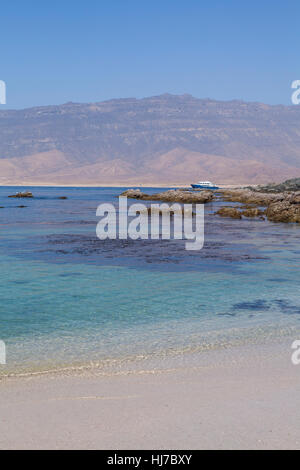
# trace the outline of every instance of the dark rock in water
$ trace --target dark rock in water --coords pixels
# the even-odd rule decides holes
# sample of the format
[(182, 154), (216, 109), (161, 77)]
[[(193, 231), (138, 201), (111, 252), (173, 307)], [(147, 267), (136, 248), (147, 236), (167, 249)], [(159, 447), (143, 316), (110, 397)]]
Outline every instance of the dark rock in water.
[(228, 202), (240, 202), (248, 205), (257, 206), (267, 206), (271, 203), (277, 201), (281, 201), (285, 199), (285, 194), (281, 193), (277, 194), (273, 194), (260, 192), (255, 192), (253, 189), (246, 188), (242, 189), (236, 189), (226, 190), (222, 191), (222, 195), (224, 200)]
[(222, 217), (229, 217), (235, 219), (241, 219), (242, 217), (241, 212), (237, 209), (233, 207), (223, 207), (217, 211), (216, 214)]
[(20, 205), (16, 207), (20, 208), (26, 208), (28, 206), (22, 205)]
[(284, 183), (276, 184), (274, 183), (263, 186), (259, 186), (255, 188), (252, 190), (257, 191), (269, 193), (279, 193), (287, 191), (291, 192), (300, 191), (300, 178), (293, 178), (295, 179), (290, 179), (283, 182)]
[(237, 202), (241, 202), (248, 205), (250, 204), (258, 206), (267, 206), (267, 210), (263, 212), (258, 209), (250, 208), (241, 212), (246, 217), (262, 217), (265, 213), (269, 221), (275, 222), (296, 223), (300, 223), (300, 178), (295, 178), (297, 179), (288, 180), (280, 184), (271, 184), (266, 186), (262, 186), (249, 188), (226, 190), (221, 193), (225, 201)]
[(24, 191), (26, 192), (19, 192), (14, 195), (11, 195), (7, 197), (14, 198), (33, 198), (33, 194), (29, 191)]
[(242, 202), (248, 205), (253, 203), (257, 206), (267, 206), (267, 208), (264, 212), (256, 208), (249, 208), (241, 212), (246, 217), (262, 217), (265, 213), (269, 221), (276, 222), (287, 222), (295, 223), (300, 222), (300, 191), (296, 192), (284, 191), (286, 192), (275, 192), (271, 193), (254, 191), (248, 188), (240, 189), (225, 191), (223, 193), (224, 200), (234, 202)]
[(300, 223), (300, 194), (292, 194), (290, 198), (284, 201), (280, 202), (276, 202), (269, 205), (266, 211), (267, 219), (273, 222), (282, 222), (289, 223), (287, 222), (296, 223)]
[[(294, 192), (286, 190), (282, 192), (261, 192), (248, 188), (243, 189), (227, 190), (222, 193), (225, 201), (240, 202), (247, 204), (249, 208), (243, 210), (241, 214), (246, 217), (262, 217), (265, 213), (269, 221), (275, 222), (298, 223), (300, 222), (300, 191)], [(293, 187), (291, 182), (297, 186), (299, 179), (292, 180), (277, 186), (281, 188)], [(249, 207), (249, 204), (259, 206), (267, 206), (266, 210), (262, 211), (258, 208)], [(222, 216), (226, 217), (225, 212)], [(237, 215), (236, 218), (240, 218)]]
[(129, 189), (125, 191), (121, 194), (121, 196), (125, 196), (129, 198), (138, 199), (142, 198), (147, 195), (146, 194), (141, 192), (141, 190), (139, 189)]
[(242, 211), (242, 215), (245, 217), (250, 218), (256, 217), (263, 216), (264, 212), (257, 208), (249, 208)]
[(191, 192), (179, 190), (168, 190), (164, 192), (149, 195), (140, 191), (140, 189), (129, 189), (121, 194), (121, 196), (125, 196), (129, 198), (144, 200), (155, 201), (171, 202), (186, 203), (206, 203), (211, 201), (214, 199), (214, 195), (212, 191)]

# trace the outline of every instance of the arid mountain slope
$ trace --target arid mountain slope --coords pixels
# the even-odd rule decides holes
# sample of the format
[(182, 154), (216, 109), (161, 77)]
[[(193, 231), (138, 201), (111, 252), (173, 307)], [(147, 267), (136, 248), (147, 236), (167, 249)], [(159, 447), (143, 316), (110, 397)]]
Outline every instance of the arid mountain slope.
[(166, 94), (160, 96), (142, 99), (124, 99), (88, 104), (69, 103), (59, 106), (50, 106), (12, 111), (0, 111), (0, 183), (34, 182), (67, 184), (90, 183), (187, 183), (201, 179), (211, 179), (218, 183), (266, 183), (300, 175), (300, 106), (273, 106), (257, 103), (247, 103), (239, 101), (224, 102), (196, 99), (189, 95), (178, 96)]

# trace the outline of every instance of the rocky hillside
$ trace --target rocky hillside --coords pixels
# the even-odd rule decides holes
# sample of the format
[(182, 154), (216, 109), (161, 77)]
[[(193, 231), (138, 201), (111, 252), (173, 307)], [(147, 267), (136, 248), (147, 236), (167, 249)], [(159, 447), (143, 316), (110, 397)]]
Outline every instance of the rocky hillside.
[(37, 182), (66, 184), (75, 183), (188, 183), (202, 179), (210, 179), (218, 183), (263, 183), (274, 182), (300, 175), (300, 106), (275, 106), (237, 101), (225, 102), (197, 99), (189, 95), (178, 96), (167, 94), (143, 99), (124, 99), (88, 104), (69, 103), (62, 105), (10, 111), (0, 111), (0, 183)]
[(294, 178), (288, 180), (281, 183), (275, 184), (261, 185), (254, 188), (252, 189), (255, 191), (269, 193), (281, 193), (286, 191), (291, 192), (300, 191), (300, 178)]

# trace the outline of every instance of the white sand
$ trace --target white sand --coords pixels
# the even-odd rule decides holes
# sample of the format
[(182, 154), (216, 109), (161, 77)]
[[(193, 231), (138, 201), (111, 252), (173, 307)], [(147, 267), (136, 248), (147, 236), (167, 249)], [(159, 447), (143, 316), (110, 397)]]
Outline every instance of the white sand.
[(291, 341), (280, 345), (243, 347), (191, 356), (185, 355), (184, 363), (179, 361), (177, 369), (160, 371), (156, 370), (141, 370), (127, 374), (101, 375), (100, 371), (92, 371), (82, 374), (37, 376), (33, 377), (6, 379), (0, 382), (0, 447), (6, 449), (177, 449), (236, 449), (240, 448), (265, 449), (300, 448), (300, 367), (291, 364)]

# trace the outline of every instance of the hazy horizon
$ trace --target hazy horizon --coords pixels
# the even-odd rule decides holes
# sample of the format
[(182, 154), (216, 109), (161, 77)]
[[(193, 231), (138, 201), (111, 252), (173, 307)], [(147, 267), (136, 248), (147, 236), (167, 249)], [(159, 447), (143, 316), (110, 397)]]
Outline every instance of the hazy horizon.
[[(280, 106), (293, 108), (295, 105), (291, 104), (277, 103), (269, 103), (261, 101), (239, 99), (237, 98), (219, 99), (211, 97), (201, 96), (196, 96), (191, 93), (172, 93), (168, 92), (163, 92), (157, 95), (147, 95), (139, 97), (135, 96), (131, 96), (125, 97), (121, 96), (117, 96), (101, 100), (97, 99), (90, 101), (77, 101), (71, 100), (63, 102), (59, 102), (50, 104), (45, 102), (44, 104), (34, 105), (30, 105), (23, 107), (19, 107), (9, 108), (8, 105), (0, 105), (0, 111), (19, 111), (37, 108), (49, 107), (62, 106), (70, 104), (77, 105), (85, 105), (97, 103), (103, 103), (113, 101), (128, 101), (133, 100), (140, 101), (163, 96), (167, 95), (177, 97), (186, 96), (190, 96), (191, 98), (203, 101), (208, 101), (224, 103), (239, 102), (249, 104), (262, 104), (267, 106), (274, 107)], [(291, 92), (292, 95), (292, 89)]]

